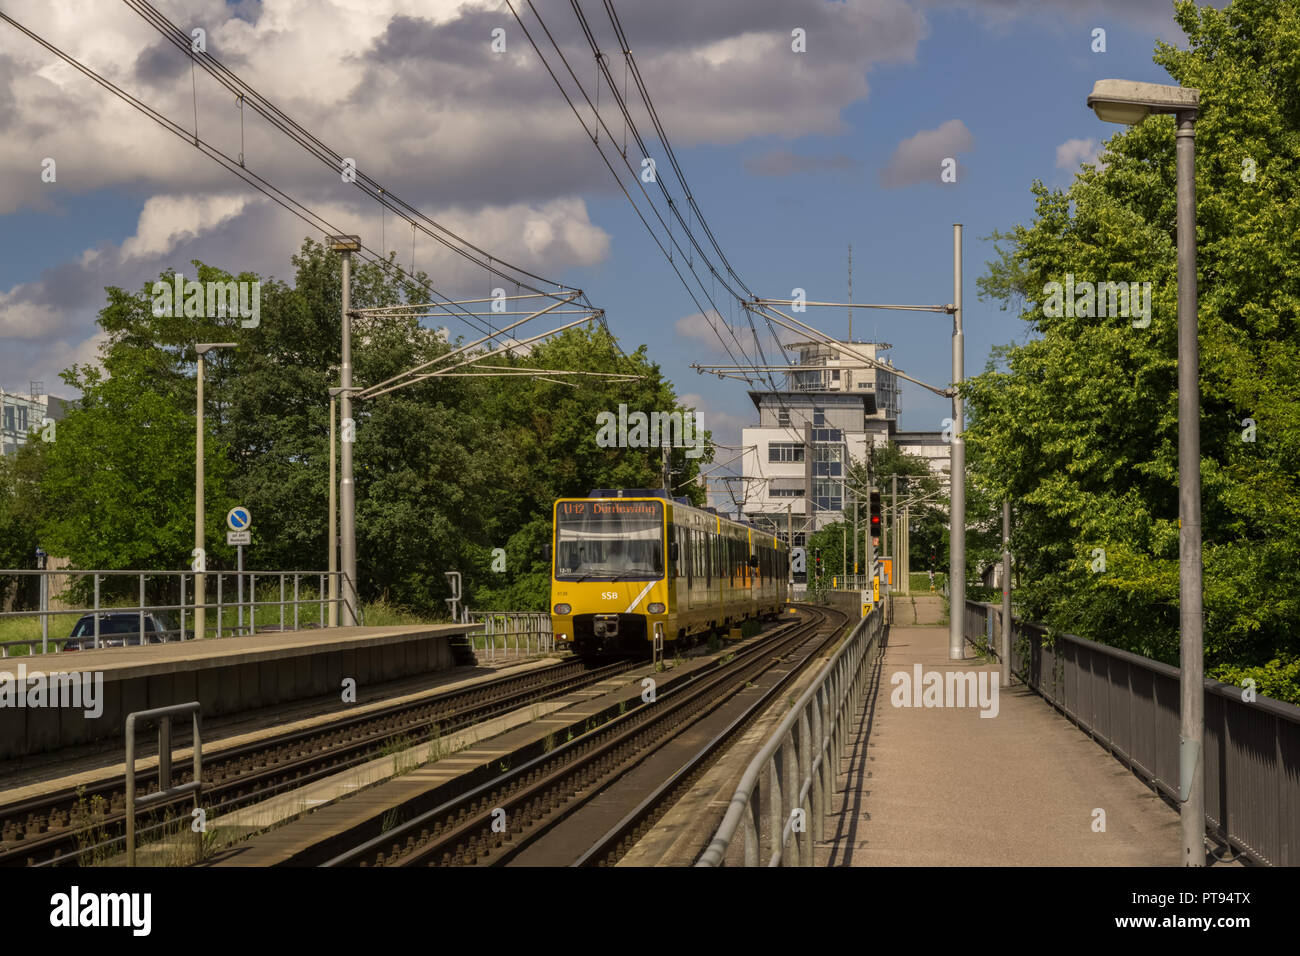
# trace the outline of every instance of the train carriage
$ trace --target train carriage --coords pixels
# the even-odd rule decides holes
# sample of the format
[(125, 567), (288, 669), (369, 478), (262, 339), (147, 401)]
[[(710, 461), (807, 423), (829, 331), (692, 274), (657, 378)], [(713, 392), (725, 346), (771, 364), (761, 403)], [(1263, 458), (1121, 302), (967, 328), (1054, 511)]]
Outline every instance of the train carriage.
[(611, 654), (648, 655), (656, 633), (662, 633), (666, 647), (749, 620), (779, 614), (787, 599), (788, 546), (774, 536), (653, 490), (595, 490), (587, 498), (565, 498), (555, 502), (551, 541), (552, 623), (558, 646), (568, 646), (584, 657)]

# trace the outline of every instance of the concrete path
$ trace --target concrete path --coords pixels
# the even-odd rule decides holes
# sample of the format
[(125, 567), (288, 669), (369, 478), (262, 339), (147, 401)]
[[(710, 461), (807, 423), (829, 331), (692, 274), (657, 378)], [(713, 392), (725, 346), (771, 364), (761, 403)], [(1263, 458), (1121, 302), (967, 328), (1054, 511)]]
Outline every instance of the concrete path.
[[(890, 682), (900, 672), (912, 680), (918, 662), (922, 672), (992, 672), (987, 680), (996, 685), (996, 668), (971, 658), (964, 663), (947, 660), (947, 627), (911, 627), (893, 626), (868, 704), (858, 719), (858, 735), (845, 756), (825, 842), (818, 845), (817, 865), (848, 866), (927, 865), (960, 866), (1030, 865), (1083, 866), (1179, 865), (1181, 859), (1178, 815), (1116, 760), (1034, 693), (1017, 683), (998, 693), (996, 717), (981, 717), (981, 706), (893, 706), (903, 685)], [(991, 687), (984, 711), (993, 713)]]

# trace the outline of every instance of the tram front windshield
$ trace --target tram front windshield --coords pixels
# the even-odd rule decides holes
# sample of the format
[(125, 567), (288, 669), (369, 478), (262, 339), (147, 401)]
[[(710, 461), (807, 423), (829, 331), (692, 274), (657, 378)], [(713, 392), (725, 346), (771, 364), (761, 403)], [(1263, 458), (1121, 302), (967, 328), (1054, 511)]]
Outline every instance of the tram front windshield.
[(573, 581), (602, 580), (656, 580), (663, 577), (663, 509), (661, 503), (644, 501), (612, 502), (587, 500), (583, 501), (561, 501), (557, 507), (557, 522), (555, 575), (558, 580)]

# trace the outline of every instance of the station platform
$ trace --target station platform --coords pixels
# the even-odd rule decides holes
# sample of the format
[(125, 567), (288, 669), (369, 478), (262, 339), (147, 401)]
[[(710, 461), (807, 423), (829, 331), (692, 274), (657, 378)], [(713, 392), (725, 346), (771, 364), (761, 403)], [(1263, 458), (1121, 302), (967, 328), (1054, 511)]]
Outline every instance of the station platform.
[[(359, 691), (365, 685), (449, 669), (454, 663), (452, 642), (477, 626), (450, 624), (376, 627), (359, 626), (279, 632), (215, 639), (10, 658), (0, 661), (0, 682), (9, 682), (0, 705), (0, 760), (99, 741), (121, 741), (128, 713), (198, 700), (203, 719), (333, 694), (342, 695), (344, 679), (353, 679)], [(24, 677), (31, 696), (33, 687), (45, 684), (44, 698), (14, 699), (13, 690)], [(48, 678), (55, 673), (82, 675), (75, 691)], [(188, 718), (176, 722), (178, 730), (189, 728)], [(46, 676), (43, 681), (32, 680), (37, 671)]]
[(999, 690), (996, 716), (982, 718), (980, 706), (896, 706), (894, 674), (922, 672), (993, 672), (988, 679), (997, 682), (997, 664), (968, 656), (966, 662), (948, 660), (948, 627), (894, 625), (846, 749), (824, 840), (815, 847), (816, 866), (1177, 866), (1182, 862), (1178, 814), (1128, 770), (1037, 695), (1019, 683)]

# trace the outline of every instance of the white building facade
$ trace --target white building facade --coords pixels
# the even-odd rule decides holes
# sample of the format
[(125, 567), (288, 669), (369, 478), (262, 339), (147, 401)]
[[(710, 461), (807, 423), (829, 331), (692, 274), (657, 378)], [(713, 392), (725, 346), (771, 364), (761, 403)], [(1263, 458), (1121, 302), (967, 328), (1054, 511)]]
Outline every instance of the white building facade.
[(30, 430), (41, 428), (44, 419), (49, 418), (56, 421), (64, 417), (65, 401), (45, 393), (40, 382), (33, 382), (28, 392), (13, 392), (0, 388), (0, 453), (7, 455), (15, 454), (19, 445), (26, 443)]
[(757, 425), (743, 429), (744, 518), (783, 535), (789, 528), (794, 545), (801, 545), (809, 533), (841, 519), (853, 503), (843, 484), (850, 462), (864, 460), (869, 446), (887, 443), (895, 432), (900, 405), (896, 375), (871, 366), (845, 351), (844, 346), (875, 360), (885, 362), (879, 353), (891, 347), (882, 343), (848, 342), (835, 343), (799, 342), (787, 347), (798, 352), (798, 363), (787, 372), (784, 390), (749, 392), (760, 418)]

